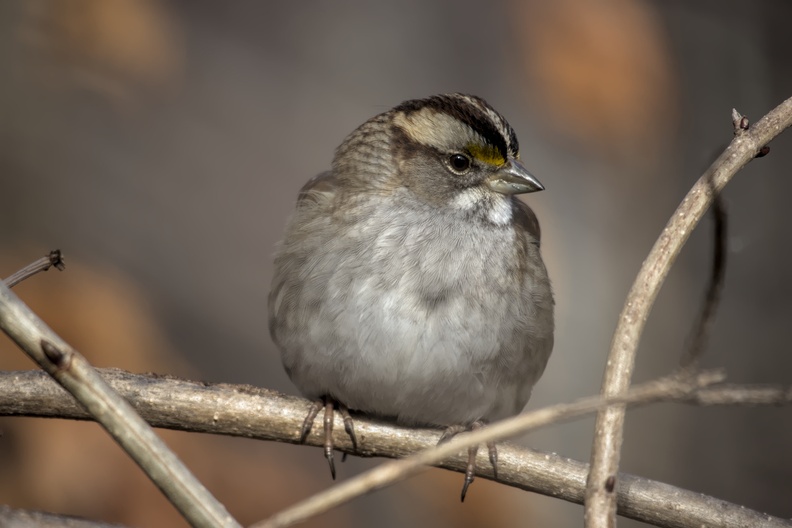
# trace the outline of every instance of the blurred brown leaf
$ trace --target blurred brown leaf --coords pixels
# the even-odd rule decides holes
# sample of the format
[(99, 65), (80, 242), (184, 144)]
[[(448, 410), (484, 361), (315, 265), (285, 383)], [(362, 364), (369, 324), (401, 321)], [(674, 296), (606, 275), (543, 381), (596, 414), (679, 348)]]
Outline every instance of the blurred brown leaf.
[(66, 82), (94, 92), (122, 105), (133, 101), (136, 91), (143, 89), (167, 91), (180, 83), (183, 60), (183, 40), (181, 28), (158, 0), (71, 0), (59, 2), (33, 0), (25, 3), (25, 10), (19, 18), (19, 33), (21, 40), (40, 52), (50, 61), (49, 82), (53, 84)]
[(604, 0), (597, 2), (582, 0), (558, 0), (554, 2), (513, 2), (512, 9), (516, 12), (512, 22), (521, 26), (516, 32), (525, 60), (523, 66), (525, 73), (536, 88), (536, 97), (542, 100), (533, 106), (547, 112), (548, 121), (559, 131), (595, 151), (618, 157), (644, 157), (655, 153), (666, 143), (676, 106), (675, 79), (666, 39), (656, 14), (649, 3), (639, 0)]

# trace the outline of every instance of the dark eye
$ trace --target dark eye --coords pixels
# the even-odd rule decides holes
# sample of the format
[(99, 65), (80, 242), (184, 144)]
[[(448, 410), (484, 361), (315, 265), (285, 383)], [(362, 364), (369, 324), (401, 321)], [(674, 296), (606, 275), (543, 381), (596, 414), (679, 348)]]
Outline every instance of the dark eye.
[(449, 159), (449, 164), (452, 170), (458, 173), (464, 173), (470, 168), (471, 164), (471, 160), (466, 156), (462, 154), (457, 153), (451, 155)]

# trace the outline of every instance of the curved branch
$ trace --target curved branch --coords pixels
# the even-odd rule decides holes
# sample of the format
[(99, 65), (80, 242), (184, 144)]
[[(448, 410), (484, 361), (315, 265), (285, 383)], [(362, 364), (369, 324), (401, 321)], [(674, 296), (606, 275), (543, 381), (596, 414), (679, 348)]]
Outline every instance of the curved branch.
[[(736, 173), (756, 156), (766, 154), (766, 145), (784, 130), (792, 124), (792, 98), (785, 101), (749, 128), (742, 118), (736, 124), (736, 137), (693, 187), (676, 210), (646, 259), (627, 297), (615, 331), (603, 379), (601, 393), (603, 397), (614, 397), (625, 393), (629, 388), (638, 344), (647, 318), (659, 290), (682, 247), (711, 204), (715, 195), (720, 192)], [(599, 411), (595, 426), (595, 435), (591, 458), (591, 471), (588, 478), (585, 503), (585, 527), (590, 528), (609, 528), (615, 524), (616, 498), (612, 491), (611, 480), (618, 470), (623, 434), (625, 407), (614, 406)]]

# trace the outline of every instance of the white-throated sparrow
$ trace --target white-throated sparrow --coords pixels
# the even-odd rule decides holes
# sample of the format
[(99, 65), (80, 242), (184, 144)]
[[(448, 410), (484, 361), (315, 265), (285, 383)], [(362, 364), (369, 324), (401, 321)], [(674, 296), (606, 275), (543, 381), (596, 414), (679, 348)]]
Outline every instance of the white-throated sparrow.
[[(542, 190), (543, 186), (520, 164), (517, 137), (507, 121), (481, 98), (457, 93), (407, 101), (359, 126), (338, 148), (330, 171), (316, 176), (301, 189), (295, 214), (277, 255), (269, 305), (271, 335), (281, 351), (283, 363), (290, 378), (307, 398), (319, 401), (303, 426), (303, 440), (321, 407), (327, 412), (325, 452), (334, 475), (331, 436), (333, 406), (338, 403), (353, 442), (355, 434), (346, 408), (396, 420), (400, 424), (448, 427), (451, 432), (518, 414), (529, 400), (532, 388), (544, 370), (553, 346), (553, 296), (541, 255), (539, 226), (534, 212), (514, 195)], [(472, 449), (462, 498), (473, 477), (475, 453)], [(491, 460), (496, 468), (493, 449), (490, 445)]]

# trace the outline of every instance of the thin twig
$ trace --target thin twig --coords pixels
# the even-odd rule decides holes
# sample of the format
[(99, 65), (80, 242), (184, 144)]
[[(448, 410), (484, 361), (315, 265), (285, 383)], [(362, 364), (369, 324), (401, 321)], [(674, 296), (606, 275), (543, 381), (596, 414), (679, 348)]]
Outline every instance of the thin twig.
[(94, 521), (63, 515), (57, 515), (43, 512), (15, 509), (0, 504), (0, 525), (4, 528), (124, 528), (120, 525)]
[[(153, 426), (189, 431), (238, 436), (298, 444), (301, 425), (311, 402), (264, 389), (247, 386), (205, 383), (151, 375), (136, 375), (113, 369), (100, 369), (101, 375)], [(659, 526), (690, 528), (713, 525), (731, 527), (756, 525), (768, 518), (764, 515), (724, 501), (638, 477), (619, 473), (615, 481), (621, 485), (617, 491), (619, 514)], [(582, 505), (588, 466), (581, 462), (500, 442), (498, 482)], [(48, 377), (40, 371), (0, 373), (0, 415), (12, 415), (86, 419), (91, 417)], [(434, 447), (442, 434), (438, 430), (405, 428), (355, 415), (355, 426), (361, 443), (355, 451), (339, 420), (335, 428), (334, 444), (340, 451), (361, 456), (400, 458)], [(675, 402), (708, 405), (779, 405), (792, 403), (792, 388), (768, 386), (716, 386), (689, 393), (668, 394), (668, 399)], [(462, 454), (443, 459), (437, 466), (464, 473), (468, 456)], [(483, 453), (479, 460), (478, 477), (492, 479), (492, 473)], [(308, 436), (305, 444), (321, 447), (324, 441), (323, 434), (319, 431)], [(792, 526), (789, 522), (771, 518), (770, 526)]]
[[(792, 98), (785, 101), (748, 129), (737, 135), (725, 150), (693, 187), (673, 215), (645, 261), (628, 295), (615, 332), (603, 379), (601, 393), (605, 398), (624, 394), (630, 386), (636, 351), (648, 315), (661, 286), (681, 248), (712, 202), (714, 194), (718, 194), (737, 172), (765, 149), (769, 142), (792, 124)], [(600, 411), (597, 417), (591, 459), (591, 470), (587, 483), (584, 523), (587, 528), (611, 528), (615, 525), (616, 499), (608, 484), (618, 470), (623, 436), (625, 407), (613, 406)]]
[(712, 209), (713, 223), (713, 257), (709, 281), (706, 291), (703, 306), (691, 333), (690, 342), (680, 361), (680, 368), (690, 372), (695, 371), (706, 348), (719, 303), (724, 283), (727, 258), (726, 244), (727, 236), (727, 216), (721, 194), (712, 190), (713, 198)]
[(63, 271), (65, 267), (64, 259), (60, 250), (57, 249), (52, 251), (47, 255), (37, 260), (18, 271), (3, 281), (9, 288), (13, 287), (28, 278), (40, 272), (46, 271), (55, 266), (59, 271)]
[(4, 285), (0, 282), (0, 327), (35, 361), (82, 404), (95, 420), (99, 422), (145, 472), (192, 525), (198, 527), (240, 527), (222, 506), (195, 478), (124, 399), (113, 390), (77, 351), (73, 349), (56, 334)]

